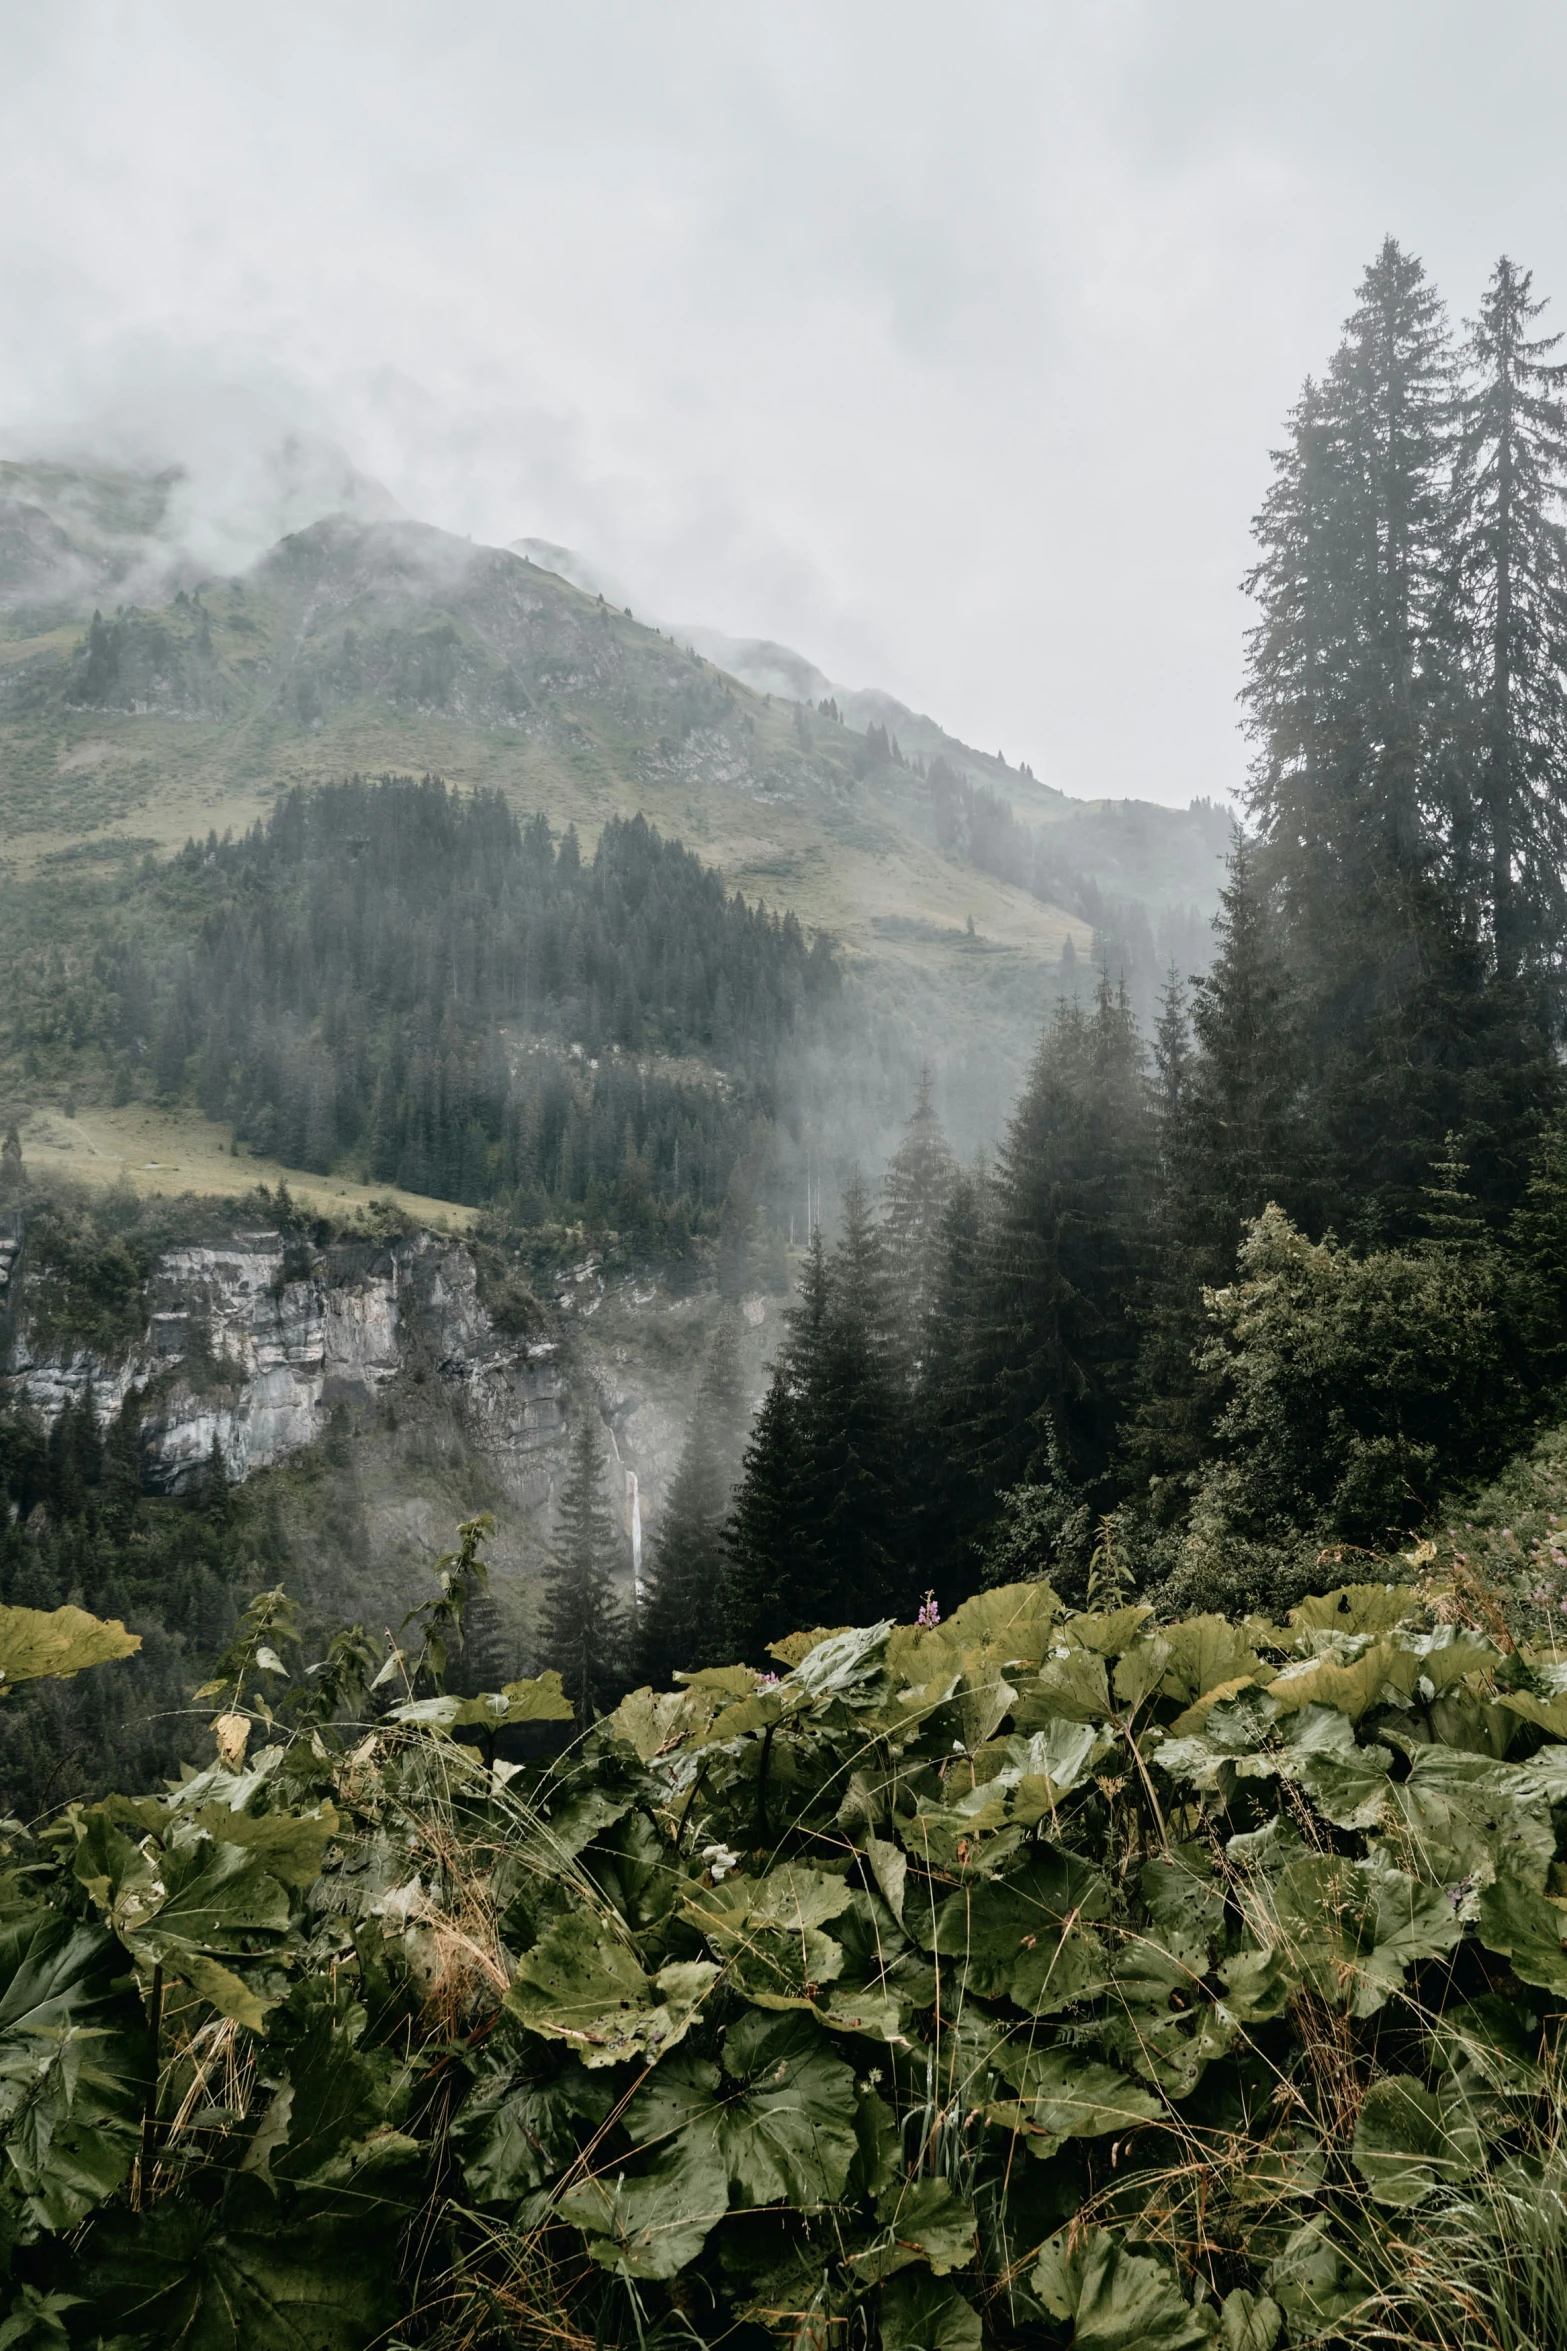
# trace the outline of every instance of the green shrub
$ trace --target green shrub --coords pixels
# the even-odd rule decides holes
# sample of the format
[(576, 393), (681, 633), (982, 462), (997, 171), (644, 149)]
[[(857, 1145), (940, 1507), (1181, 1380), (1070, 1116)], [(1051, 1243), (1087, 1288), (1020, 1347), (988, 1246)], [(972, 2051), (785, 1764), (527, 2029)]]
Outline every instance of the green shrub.
[[(1545, 2343), (1567, 2276), (1561, 2085), (1567, 1969), (1555, 1809), (1567, 1794), (1567, 1674), (1553, 1652), (1510, 1649), (1442, 1593), (1368, 1583), (1304, 1602), (1287, 1626), (1207, 1617), (1161, 1627), (1142, 1605), (1075, 1615), (1039, 1582), (984, 1593), (944, 1625), (870, 1628), (780, 1643), (781, 1678), (725, 1667), (632, 1695), (567, 1753), (541, 1754), (567, 1709), (551, 1676), (488, 1696), (366, 1701), (375, 1653), (356, 1635), (304, 1677), (278, 1655), (291, 1618), (276, 1594), (251, 1609), (217, 1685), (219, 1762), (169, 1792), (76, 1808), (38, 1842), (13, 1833), (0, 1927), (0, 2105), (14, 2316), (39, 2340), (356, 2350), (388, 2327), (415, 2342), (716, 2340), (743, 2326), (814, 2346), (878, 2336), (888, 2351), (1020, 2339), (1183, 2351), (1276, 2342)], [(392, 1656), (382, 1687), (408, 1689), (418, 1661)]]

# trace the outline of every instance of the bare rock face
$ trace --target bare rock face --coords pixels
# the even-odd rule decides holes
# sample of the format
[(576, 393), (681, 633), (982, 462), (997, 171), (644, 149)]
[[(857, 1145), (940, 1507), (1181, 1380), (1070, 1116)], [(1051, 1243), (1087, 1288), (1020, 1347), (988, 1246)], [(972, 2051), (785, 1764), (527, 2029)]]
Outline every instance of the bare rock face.
[(178, 1492), (200, 1473), (216, 1443), (235, 1482), (319, 1439), (335, 1403), (366, 1403), (402, 1376), (421, 1371), (457, 1391), (472, 1438), (520, 1502), (544, 1499), (565, 1437), (565, 1383), (554, 1344), (525, 1344), (498, 1332), (479, 1299), (474, 1263), (462, 1246), (422, 1233), (385, 1247), (344, 1243), (308, 1253), (271, 1232), (240, 1232), (224, 1245), (175, 1248), (157, 1260), (150, 1283), (150, 1316), (143, 1339), (121, 1358), (108, 1360), (84, 1348), (34, 1349), (22, 1298), (10, 1378), (50, 1421), (91, 1386), (100, 1419), (111, 1418), (134, 1388), (143, 1395), (142, 1425), (147, 1479), (156, 1490)]

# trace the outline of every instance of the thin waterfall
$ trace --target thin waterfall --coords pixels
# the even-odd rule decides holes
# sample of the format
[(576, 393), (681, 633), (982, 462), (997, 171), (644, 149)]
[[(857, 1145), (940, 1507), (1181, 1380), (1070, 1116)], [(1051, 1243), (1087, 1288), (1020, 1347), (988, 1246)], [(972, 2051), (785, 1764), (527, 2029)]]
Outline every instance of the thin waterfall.
[(646, 1596), (642, 1578), (642, 1526), (640, 1510), (639, 1483), (637, 1473), (628, 1469), (625, 1473), (628, 1488), (632, 1553), (634, 1597), (639, 1610)]

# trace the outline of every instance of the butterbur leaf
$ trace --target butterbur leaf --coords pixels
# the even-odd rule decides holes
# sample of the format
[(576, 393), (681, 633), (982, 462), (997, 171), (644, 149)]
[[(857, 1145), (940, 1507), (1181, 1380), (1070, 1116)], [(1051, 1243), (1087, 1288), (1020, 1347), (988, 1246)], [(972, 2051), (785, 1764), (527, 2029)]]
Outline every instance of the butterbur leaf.
[(1281, 1713), (1311, 1703), (1327, 1705), (1356, 1721), (1389, 1690), (1406, 1700), (1413, 1694), (1420, 1675), (1421, 1659), (1407, 1649), (1387, 1641), (1374, 1643), (1360, 1658), (1346, 1664), (1329, 1657), (1318, 1657), (1287, 1667), (1268, 1684), (1268, 1696)]
[(893, 1915), (901, 1924), (908, 1867), (907, 1858), (899, 1848), (887, 1841), (873, 1835), (865, 1839), (865, 1854), (879, 1891)]
[(1567, 1917), (1540, 1893), (1511, 1878), (1499, 1878), (1481, 1891), (1476, 1908), (1476, 1932), (1484, 1948), (1509, 1959), (1516, 1975), (1525, 1982), (1560, 1996), (1567, 1996), (1567, 1951), (1562, 1946)]
[(1083, 2351), (1206, 2351), (1213, 2339), (1208, 2327), (1187, 2301), (1171, 2271), (1161, 2261), (1128, 2253), (1109, 2230), (1090, 2229), (1075, 2247), (1059, 2236), (1042, 2247), (1030, 2283), (1052, 2316), (1074, 2322), (1073, 2344)]
[(137, 1947), (177, 1968), (182, 1951), (194, 1951), (227, 1958), (256, 1955), (273, 1947), (290, 1925), (286, 1891), (266, 1869), (262, 1852), (203, 1838), (167, 1849), (158, 1864), (165, 1895), (153, 1913), (128, 1931)]
[(503, 1685), (502, 1694), (508, 1702), (507, 1720), (511, 1723), (571, 1720), (574, 1711), (570, 1700), (565, 1696), (560, 1673), (554, 1669), (548, 1669), (536, 1677), (519, 1679)]
[(937, 1917), (933, 1947), (938, 1958), (964, 1965), (969, 1986), (983, 1997), (1006, 1995), (1035, 2014), (1048, 2014), (1096, 1993), (1106, 1980), (1103, 1953), (1084, 1923), (1108, 1916), (1111, 1898), (1108, 1882), (1098, 1870), (1065, 1851), (1049, 1850), (1011, 1878), (984, 1880), (948, 1898)]
[(575, 1709), (564, 1694), (559, 1672), (551, 1668), (539, 1677), (509, 1682), (498, 1692), (484, 1693), (465, 1699), (447, 1694), (408, 1703), (392, 1710), (392, 1720), (412, 1726), (422, 1726), (450, 1732), (464, 1728), (494, 1729), (527, 1722), (572, 1720)]
[(1352, 2146), (1353, 2159), (1378, 2203), (1402, 2209), (1419, 2203), (1439, 2186), (1454, 2184), (1472, 2175), (1484, 2162), (1484, 2145), (1479, 2131), (1460, 2106), (1445, 2106), (1412, 2076), (1392, 2074), (1373, 2083), (1361, 2107)]
[(1295, 1633), (1329, 1631), (1358, 1635), (1387, 1632), (1419, 1616), (1421, 1605), (1416, 1588), (1407, 1584), (1366, 1584), (1342, 1586), (1327, 1594), (1307, 1597), (1289, 1613), (1289, 1625)]
[(235, 2175), (217, 2203), (188, 2194), (164, 2198), (148, 2212), (117, 2211), (100, 2219), (87, 2240), (77, 2278), (102, 2333), (194, 2351), (361, 2351), (395, 2316), (396, 2277), (380, 2233), (358, 2219), (322, 2218), (296, 2201), (285, 2218), (270, 2190), (256, 2175)]
[(628, 1743), (644, 1763), (677, 1748), (686, 1739), (706, 1731), (720, 1707), (715, 1693), (683, 1690), (660, 1694), (644, 1687), (630, 1693), (599, 1727), (601, 1735)]
[(667, 2279), (699, 2257), (709, 2231), (728, 2209), (728, 2183), (724, 2161), (712, 2142), (686, 2135), (666, 2148), (658, 2161), (643, 2175), (596, 2175), (571, 2187), (555, 2207), (561, 2217), (585, 2232), (590, 2253), (601, 2266), (640, 2278)]
[(997, 2052), (996, 2064), (1019, 2091), (1019, 2108), (1033, 2128), (1057, 2140), (1127, 2131), (1160, 2118), (1165, 2110), (1161, 2100), (1111, 2066), (1085, 2060), (1080, 2051), (1065, 2047), (1027, 2048), (1008, 2043)]
[(1240, 1683), (1259, 1673), (1261, 1661), (1242, 1633), (1225, 1617), (1210, 1614), (1188, 1619), (1163, 1630), (1168, 1649), (1161, 1694), (1189, 1708), (1222, 1683)]
[(1152, 1607), (1145, 1603), (1133, 1603), (1119, 1609), (1103, 1612), (1089, 1611), (1070, 1617), (1062, 1628), (1061, 1636), (1069, 1647), (1093, 1652), (1107, 1659), (1117, 1659), (1131, 1648), (1153, 1615)]
[(11, 2180), (20, 2188), (34, 2225), (58, 2231), (74, 2227), (122, 2185), (137, 2152), (141, 2116), (152, 2074), (152, 2041), (119, 1944), (97, 1925), (71, 1921), (59, 1912), (35, 1910), (0, 1925), (0, 2130)]
[(1291, 2329), (1291, 2338), (1311, 2339), (1315, 2331), (1327, 2329), (1348, 2316), (1367, 2298), (1368, 2282), (1343, 2247), (1334, 2240), (1327, 2217), (1319, 2214), (1291, 2233), (1269, 2271), (1268, 2284)]
[(1150, 1917), (1158, 1928), (1176, 1931), (1194, 1945), (1207, 1945), (1222, 1932), (1225, 1918), (1224, 1888), (1215, 1878), (1212, 1857), (1207, 1848), (1196, 1843), (1176, 1847), (1167, 1856), (1145, 1863), (1140, 1873), (1140, 1890)]
[(595, 2127), (603, 2122), (614, 2100), (610, 2088), (570, 2061), (560, 2074), (541, 2082), (513, 2082), (502, 2072), (479, 2082), (464, 2101), (450, 2130), (450, 2142), (463, 2167), (468, 2194), (480, 2206), (512, 2205), (558, 2178), (578, 2154), (577, 2123)]
[(215, 1802), (201, 1807), (193, 1816), (193, 1827), (216, 1841), (233, 1844), (254, 1855), (269, 1877), (302, 1892), (318, 1879), (326, 1850), (340, 1828), (339, 1816), (329, 1801), (308, 1812), (250, 1816)]
[(637, 2054), (656, 2056), (682, 2039), (718, 1970), (711, 1963), (686, 1961), (666, 1968), (649, 1980), (633, 1952), (604, 1924), (589, 1913), (578, 1909), (560, 1919), (521, 1961), (504, 2003), (535, 2033), (566, 2042), (591, 2069)]
[(682, 2053), (665, 2060), (631, 2102), (624, 2119), (628, 2135), (639, 2144), (699, 2150), (721, 2162), (735, 2201), (742, 2205), (786, 2204), (813, 2210), (841, 2196), (859, 2150), (857, 2098), (853, 2072), (833, 2051), (807, 2016), (750, 2012), (738, 2019), (725, 2037), (723, 2068)]
[(1500, 1994), (1486, 1994), (1446, 2009), (1430, 2035), (1433, 2058), (1453, 2076), (1478, 2081), (1491, 2093), (1531, 2097), (1544, 2085), (1540, 2057), (1541, 2019)]
[(141, 1647), (140, 1636), (129, 1633), (118, 1620), (100, 1620), (74, 1605), (47, 1612), (19, 1606), (0, 1606), (0, 1694), (22, 1681), (45, 1677), (69, 1678), (86, 1668), (127, 1656)]
[(972, 2206), (943, 2178), (930, 2178), (917, 2181), (898, 2180), (877, 2197), (877, 2217), (892, 2240), (885, 2253), (864, 2257), (869, 2274), (884, 2275), (922, 2258), (936, 2277), (970, 2266), (976, 2250), (976, 2223)]
[(1162, 1680), (1171, 1654), (1169, 1642), (1161, 1636), (1141, 1638), (1118, 1658), (1112, 1678), (1114, 1696), (1129, 1713), (1136, 1710)]
[(1104, 1722), (1114, 1710), (1111, 1701), (1105, 1657), (1085, 1649), (1072, 1648), (1064, 1656), (1047, 1658), (1038, 1675), (1023, 1682), (1014, 1714), (1015, 1727), (1023, 1734), (1042, 1727), (1055, 1718), (1090, 1724)]
[(1244, 1946), (1222, 1963), (1218, 1972), (1225, 1987), (1224, 2004), (1239, 2023), (1270, 2021), (1283, 2014), (1300, 1980), (1281, 1948), (1266, 1950), (1256, 1946)]
[(1386, 1811), (1390, 1855), (1432, 1883), (1451, 1884), (1468, 1878), (1484, 1882), (1502, 1874), (1541, 1890), (1556, 1846), (1548, 1808), (1530, 1770), (1436, 1746), (1417, 1749), (1406, 1780), (1389, 1787)]
[(1219, 2343), (1223, 2351), (1273, 2351), (1283, 2324), (1283, 2310), (1269, 2295), (1259, 2296), (1244, 2288), (1237, 2288), (1227, 2294), (1219, 2308)]
[(883, 2351), (981, 2351), (982, 2331), (979, 2315), (957, 2286), (934, 2278), (925, 2268), (908, 2268), (889, 2279), (882, 2290), (880, 2320)]

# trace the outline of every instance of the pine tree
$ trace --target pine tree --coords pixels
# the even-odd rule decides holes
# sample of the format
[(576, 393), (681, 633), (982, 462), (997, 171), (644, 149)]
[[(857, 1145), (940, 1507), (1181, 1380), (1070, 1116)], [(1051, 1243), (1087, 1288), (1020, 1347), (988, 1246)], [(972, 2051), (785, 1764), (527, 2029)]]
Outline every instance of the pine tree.
[(1192, 992), (1190, 1056), (1169, 997), (1158, 1050), (1159, 1162), (1145, 1279), (1138, 1305), (1140, 1335), (1136, 1410), (1127, 1445), (1140, 1479), (1189, 1470), (1201, 1455), (1216, 1398), (1195, 1364), (1207, 1331), (1203, 1292), (1230, 1279), (1245, 1226), (1273, 1200), (1299, 1215), (1312, 1199), (1310, 1134), (1305, 1112), (1305, 1067), (1291, 983), (1277, 948), (1272, 913), (1252, 845), (1237, 832), (1215, 929), (1218, 954)]
[(651, 1574), (641, 1608), (638, 1632), (639, 1674), (657, 1688), (669, 1687), (674, 1671), (720, 1661), (724, 1633), (714, 1606), (726, 1565), (725, 1529), (737, 1465), (744, 1412), (738, 1331), (734, 1317), (726, 1312), (716, 1326), (699, 1382), (693, 1415), (656, 1539)]
[(1260, 878), (1277, 915), (1280, 952), (1297, 1000), (1314, 1132), (1330, 1184), (1324, 1213), (1360, 1232), (1418, 1230), (1420, 1185), (1447, 1129), (1515, 1128), (1537, 1093), (1538, 1041), (1515, 1007), (1488, 998), (1486, 959), (1454, 870), (1455, 765), (1462, 748), (1461, 650), (1452, 623), (1452, 508), (1447, 486), (1456, 448), (1454, 368), (1442, 308), (1419, 263), (1389, 239), (1367, 272), (1327, 378), (1304, 393), (1256, 528), (1260, 557), (1247, 582), (1261, 609), (1249, 642), (1245, 697), (1257, 754), (1252, 780)]
[(545, 1589), (542, 1662), (558, 1670), (581, 1726), (586, 1729), (617, 1687), (623, 1629), (622, 1611), (613, 1586), (625, 1549), (604, 1492), (604, 1461), (596, 1414), (590, 1404), (583, 1407), (560, 1502)]
[(944, 1610), (956, 1606), (973, 1586), (977, 1570), (973, 1542), (990, 1504), (989, 1490), (974, 1471), (970, 1452), (976, 1309), (988, 1188), (984, 1167), (956, 1175), (936, 1245), (936, 1276), (910, 1416), (908, 1546), (917, 1584), (934, 1589)]
[(745, 1452), (741, 1484), (724, 1539), (724, 1566), (718, 1590), (718, 1614), (729, 1655), (762, 1666), (770, 1643), (819, 1620), (809, 1606), (803, 1619), (798, 1604), (802, 1590), (813, 1600), (821, 1585), (802, 1530), (802, 1446), (795, 1401), (785, 1367), (778, 1365), (757, 1417)]
[(1472, 851), (1481, 857), (1497, 970), (1505, 979), (1520, 967), (1558, 964), (1567, 921), (1562, 878), (1567, 856), (1567, 542), (1561, 513), (1567, 493), (1567, 365), (1550, 359), (1562, 336), (1529, 337), (1546, 304), (1532, 298), (1532, 278), (1504, 256), (1497, 264), (1464, 349), (1468, 375), (1454, 488), (1454, 547), (1450, 611), (1467, 657), (1475, 708), (1468, 749), (1477, 768), (1470, 787), (1475, 823)]
[(883, 1180), (886, 1258), (902, 1339), (916, 1377), (925, 1358), (941, 1264), (940, 1233), (957, 1177), (957, 1168), (933, 1104), (931, 1074), (927, 1064), (921, 1070), (915, 1108)]
[[(817, 1579), (813, 1621), (864, 1620), (899, 1604), (911, 1577), (903, 1552), (904, 1437), (908, 1371), (901, 1349), (886, 1250), (863, 1181), (856, 1175), (844, 1196), (842, 1230), (827, 1266), (822, 1312), (812, 1317), (809, 1349), (791, 1354), (790, 1373), (796, 1396), (806, 1490), (802, 1521)], [(806, 1591), (800, 1591), (801, 1621), (805, 1621)]]
[(1000, 1153), (976, 1286), (969, 1452), (971, 1471), (992, 1493), (1052, 1477), (1052, 1457), (1074, 1486), (1091, 1492), (1109, 1468), (1130, 1386), (1137, 1337), (1129, 1312), (1139, 1281), (1153, 1168), (1153, 1129), (1141, 1045), (1124, 993), (1113, 993), (1102, 974), (1093, 1010), (1063, 1002), (1046, 1033)]
[(1156, 1106), (1165, 1131), (1183, 1106), (1192, 1061), (1192, 1039), (1187, 993), (1173, 962), (1169, 966), (1160, 1001), (1153, 1043)]

